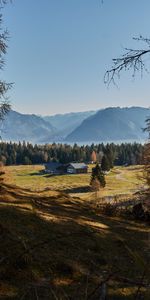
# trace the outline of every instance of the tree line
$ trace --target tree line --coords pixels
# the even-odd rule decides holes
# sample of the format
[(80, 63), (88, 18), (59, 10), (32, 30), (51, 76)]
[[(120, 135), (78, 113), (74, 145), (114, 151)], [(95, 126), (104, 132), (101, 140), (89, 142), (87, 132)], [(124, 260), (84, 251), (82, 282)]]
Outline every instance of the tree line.
[(99, 162), (103, 165), (103, 170), (107, 171), (115, 165), (131, 165), (142, 164), (143, 160), (143, 152), (144, 148), (142, 144), (136, 143), (123, 143), (119, 145), (113, 143), (104, 145), (103, 143), (95, 145), (95, 144), (79, 146), (80, 145), (74, 144), (73, 146), (66, 144), (55, 144), (57, 143), (50, 144), (40, 145), (23, 142), (24, 143), (0, 142), (0, 162), (4, 165), (20, 165), (37, 164), (41, 164), (49, 162), (58, 162), (66, 164), (72, 162), (84, 162), (88, 163), (92, 161), (95, 162)]

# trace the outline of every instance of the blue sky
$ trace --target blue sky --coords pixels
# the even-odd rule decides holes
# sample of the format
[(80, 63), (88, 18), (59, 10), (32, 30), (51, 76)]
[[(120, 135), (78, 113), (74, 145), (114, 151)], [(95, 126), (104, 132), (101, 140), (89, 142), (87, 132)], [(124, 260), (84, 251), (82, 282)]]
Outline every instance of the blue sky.
[(119, 89), (112, 85), (108, 88), (104, 85), (103, 78), (105, 72), (111, 65), (111, 59), (120, 55), (123, 51), (123, 47), (133, 46), (138, 47), (138, 43), (132, 42), (132, 37), (142, 35), (147, 37), (150, 36), (150, 20), (149, 16), (150, 8), (150, 0), (104, 0), (103, 4), (98, 0), (13, 0), (13, 4), (7, 6), (4, 10), (4, 25), (9, 29), (10, 35), (9, 47), (7, 56), (5, 69), (1, 75), (6, 80), (14, 83), (13, 89), (9, 92), (11, 101), (14, 109), (24, 113), (33, 113), (47, 115), (76, 111), (94, 110), (110, 106), (149, 106), (149, 88), (150, 74), (145, 74), (142, 79), (139, 74), (134, 81), (130, 73), (122, 74), (121, 79), (118, 83)]

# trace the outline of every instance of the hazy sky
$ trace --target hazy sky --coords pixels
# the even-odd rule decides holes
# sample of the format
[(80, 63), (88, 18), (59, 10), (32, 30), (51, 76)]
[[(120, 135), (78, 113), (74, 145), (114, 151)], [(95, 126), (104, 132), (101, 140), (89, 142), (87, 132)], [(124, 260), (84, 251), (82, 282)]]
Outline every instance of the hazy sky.
[(114, 86), (106, 87), (103, 82), (103, 77), (105, 72), (111, 65), (111, 59), (118, 56), (122, 53), (124, 47), (134, 45), (138, 48), (138, 43), (132, 41), (132, 37), (142, 35), (150, 37), (150, 0), (104, 0), (103, 4), (98, 0), (13, 0), (13, 4), (7, 5), (4, 10), (4, 25), (9, 29), (11, 38), (10, 38), (5, 70), (1, 76), (9, 82), (14, 82), (14, 86), (10, 93), (10, 99), (13, 105), (13, 109), (26, 113), (48, 114), (61, 113), (73, 111), (95, 110), (103, 107), (114, 106), (130, 106), (135, 105), (150, 106), (149, 93), (150, 74), (146, 74), (141, 80), (139, 74), (134, 81), (128, 73), (122, 75), (118, 89)]

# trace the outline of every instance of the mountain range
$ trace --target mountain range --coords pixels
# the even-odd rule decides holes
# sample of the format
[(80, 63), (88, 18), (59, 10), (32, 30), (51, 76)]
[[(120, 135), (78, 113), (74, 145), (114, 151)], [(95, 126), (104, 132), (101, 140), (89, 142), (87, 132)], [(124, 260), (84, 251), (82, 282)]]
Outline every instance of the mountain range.
[(144, 135), (142, 128), (145, 128), (145, 121), (148, 116), (150, 116), (150, 109), (142, 107), (128, 107), (124, 108), (116, 107), (111, 107), (109, 108), (103, 109), (96, 111), (77, 112), (75, 113), (58, 114), (53, 116), (38, 116), (34, 114), (24, 114), (14, 111), (10, 111), (3, 123), (1, 127), (1, 136), (4, 141), (26, 141), (34, 143), (69, 142), (73, 142), (88, 143), (92, 142), (125, 141), (140, 141), (146, 139), (146, 132)]
[(150, 116), (150, 109), (146, 108), (138, 107), (125, 108), (116, 107), (112, 108), (108, 108), (100, 110), (93, 115), (84, 120), (77, 128), (66, 137), (66, 140), (71, 142), (75, 141), (79, 142), (94, 141), (112, 141), (131, 140), (138, 141), (142, 139), (146, 138), (146, 136), (143, 132), (142, 128), (146, 127), (145, 126), (145, 121), (148, 116)]

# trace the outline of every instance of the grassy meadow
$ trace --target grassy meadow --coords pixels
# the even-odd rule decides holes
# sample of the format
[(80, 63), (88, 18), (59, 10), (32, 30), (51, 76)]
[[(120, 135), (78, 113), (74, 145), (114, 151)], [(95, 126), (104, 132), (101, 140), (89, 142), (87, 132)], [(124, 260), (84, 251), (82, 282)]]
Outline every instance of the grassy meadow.
[[(41, 191), (46, 189), (53, 190), (61, 191), (84, 198), (89, 198), (93, 195), (91, 194), (89, 182), (90, 183), (91, 170), (94, 165), (89, 165), (89, 174), (62, 175), (52, 176), (48, 174), (43, 174), (42, 171), (45, 167), (41, 166), (27, 165), (29, 166), (23, 165), (25, 166), (9, 166), (4, 168), (5, 174), (5, 181), (11, 184), (34, 191)], [(122, 195), (130, 195), (144, 188), (144, 181), (142, 177), (143, 173), (141, 166), (131, 166), (129, 167), (114, 167), (106, 176), (106, 187), (98, 192), (98, 196), (103, 197), (107, 196)]]

